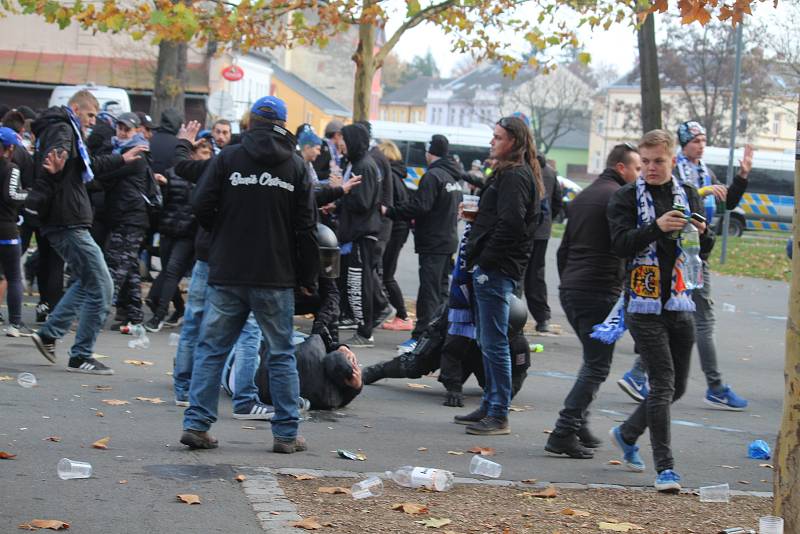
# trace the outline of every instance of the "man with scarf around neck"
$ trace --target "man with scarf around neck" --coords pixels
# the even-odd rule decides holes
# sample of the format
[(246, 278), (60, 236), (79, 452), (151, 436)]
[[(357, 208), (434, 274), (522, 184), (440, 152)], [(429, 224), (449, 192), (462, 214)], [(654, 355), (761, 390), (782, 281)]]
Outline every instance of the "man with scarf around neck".
[[(678, 140), (681, 145), (674, 174), (677, 179), (687, 182), (696, 187), (701, 197), (704, 197), (704, 215), (710, 225), (713, 220), (718, 202), (724, 202), (726, 211), (736, 209), (747, 187), (749, 173), (752, 167), (753, 151), (752, 146), (746, 144), (739, 170), (730, 188), (721, 184), (711, 170), (707, 168), (702, 159), (706, 143), (706, 131), (698, 122), (690, 121), (681, 124), (678, 130)], [(711, 278), (708, 260), (709, 253), (701, 254), (703, 265), (703, 286), (693, 291), (692, 296), (697, 308), (694, 314), (697, 346), (702, 369), (706, 377), (707, 389), (704, 402), (714, 408), (733, 411), (743, 411), (749, 403), (736, 394), (729, 385), (725, 384), (719, 371), (714, 335), (715, 317), (711, 292)], [(639, 401), (647, 395), (646, 372), (638, 357), (631, 370), (618, 381), (618, 385), (635, 400)]]
[[(613, 248), (617, 255), (628, 260), (625, 288), (625, 321), (636, 343), (650, 380), (650, 393), (625, 422), (609, 431), (613, 442), (623, 453), (623, 464), (632, 471), (643, 472), (645, 465), (638, 453), (637, 439), (649, 428), (657, 477), (654, 486), (659, 491), (680, 491), (680, 476), (673, 471), (674, 462), (670, 445), (670, 404), (682, 396), (686, 389), (695, 334), (693, 316), (695, 305), (683, 279), (684, 254), (679, 240), (671, 239), (670, 233), (681, 230), (688, 224), (694, 224), (700, 233), (701, 251), (707, 254), (713, 246), (713, 235), (705, 224), (692, 220), (688, 223), (686, 217), (702, 210), (702, 203), (694, 185), (673, 178), (672, 171), (676, 161), (672, 136), (664, 130), (653, 130), (644, 135), (639, 144), (643, 175), (615, 193), (609, 204), (607, 214)], [(686, 213), (673, 209), (676, 204), (686, 207)]]
[(34, 185), (26, 200), (25, 209), (38, 215), (41, 221), (41, 233), (47, 237), (53, 249), (70, 265), (74, 280), (43, 325), (32, 337), (37, 348), (48, 361), (55, 363), (55, 341), (65, 336), (74, 320), (78, 320), (75, 340), (69, 351), (68, 371), (108, 375), (114, 372), (92, 356), (95, 342), (109, 312), (113, 294), (113, 283), (101, 250), (88, 231), (92, 225), (92, 209), (86, 185), (93, 180), (95, 175), (110, 172), (139, 159), (145, 147), (134, 147), (125, 153), (91, 157), (84, 142), (85, 131), (93, 127), (99, 108), (96, 98), (86, 89), (73, 94), (66, 106), (53, 107), (44, 112), (33, 124), (32, 129), (37, 139), (37, 150), (35, 154), (36, 174)]
[(465, 433), (479, 435), (498, 435), (509, 434), (508, 415), (512, 391), (511, 357), (508, 335), (510, 300), (523, 276), (531, 253), (533, 236), (540, 217), (541, 201), (544, 190), (531, 132), (523, 120), (516, 117), (503, 117), (495, 126), (491, 143), (490, 155), (495, 161), (492, 174), (482, 192), (476, 216), (465, 251), (467, 268), (472, 270), (476, 314), (477, 338), (482, 352), (486, 378), (481, 406), (469, 414), (455, 417), (455, 422), (467, 425)]

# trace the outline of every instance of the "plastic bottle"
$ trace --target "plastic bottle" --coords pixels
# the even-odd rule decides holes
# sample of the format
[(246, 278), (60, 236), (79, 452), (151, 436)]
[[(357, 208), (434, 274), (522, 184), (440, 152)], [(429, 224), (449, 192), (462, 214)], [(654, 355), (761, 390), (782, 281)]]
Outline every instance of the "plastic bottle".
[(685, 261), (683, 267), (683, 274), (685, 285), (689, 290), (703, 287), (703, 265), (700, 256), (700, 239), (698, 229), (689, 221), (683, 229), (681, 236), (681, 246), (685, 255)]
[(413, 488), (423, 487), (440, 492), (451, 490), (455, 481), (452, 473), (448, 471), (439, 469), (421, 467), (403, 466), (393, 472), (387, 470), (386, 475), (399, 485), (404, 487)]
[(24, 372), (17, 375), (17, 382), (21, 387), (26, 388), (31, 388), (37, 386), (37, 379), (32, 373)]
[(150, 345), (150, 341), (143, 326), (139, 324), (133, 325), (130, 329), (130, 334), (136, 338), (128, 342), (128, 347), (131, 348), (148, 349)]

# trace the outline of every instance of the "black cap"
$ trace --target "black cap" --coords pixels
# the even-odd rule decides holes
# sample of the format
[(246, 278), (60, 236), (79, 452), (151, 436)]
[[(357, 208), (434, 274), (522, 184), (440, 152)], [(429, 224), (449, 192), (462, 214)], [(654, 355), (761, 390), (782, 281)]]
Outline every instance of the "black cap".
[(134, 112), (138, 117), (141, 123), (141, 125), (149, 129), (155, 129), (156, 125), (150, 116), (144, 112), (140, 111)]
[(117, 118), (117, 123), (121, 123), (130, 128), (137, 128), (141, 125), (141, 121), (136, 113), (130, 112), (120, 114)]
[(447, 157), (449, 150), (449, 141), (445, 136), (436, 134), (432, 136), (431, 140), (426, 146), (426, 151), (434, 156), (441, 157)]

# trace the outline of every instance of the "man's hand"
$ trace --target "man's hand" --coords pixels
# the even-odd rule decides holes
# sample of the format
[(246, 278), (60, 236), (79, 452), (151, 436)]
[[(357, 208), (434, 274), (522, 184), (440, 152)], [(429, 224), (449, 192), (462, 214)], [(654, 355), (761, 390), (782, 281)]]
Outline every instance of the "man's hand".
[(42, 166), (49, 174), (56, 174), (62, 171), (67, 160), (67, 151), (65, 150), (58, 151), (57, 149), (52, 149), (45, 157)]
[(123, 159), (126, 164), (130, 163), (134, 161), (139, 158), (141, 154), (148, 151), (150, 149), (144, 145), (137, 145), (129, 150), (122, 154)]
[(744, 152), (743, 159), (739, 161), (739, 170), (738, 175), (744, 179), (747, 179), (749, 174), (752, 169), (752, 165), (754, 152), (753, 146), (750, 144), (746, 144), (744, 148)]
[(195, 143), (196, 137), (200, 129), (200, 122), (193, 120), (186, 124), (182, 124), (176, 136), (179, 139), (186, 140), (193, 144)]
[(168, 183), (168, 179), (163, 175), (159, 173), (154, 173), (154, 177), (157, 183), (161, 185), (165, 185)]
[(332, 173), (329, 176), (329, 185), (332, 187), (338, 187), (342, 186), (342, 178), (340, 174), (336, 174)]
[(674, 231), (683, 229), (687, 222), (685, 216), (682, 212), (676, 210), (672, 210), (665, 213), (655, 221), (656, 222), (660, 230), (665, 233), (669, 233)]
[(707, 224), (703, 222), (700, 222), (692, 218), (689, 222), (691, 222), (698, 230), (698, 231), (701, 235), (705, 232), (707, 228)]
[(345, 384), (355, 389), (359, 389), (363, 386), (362, 379), (362, 375), (361, 368), (357, 364), (353, 364), (353, 372), (350, 378), (345, 380)]
[(453, 407), (463, 407), (463, 396), (461, 392), (452, 391), (448, 391), (445, 396), (445, 400), (443, 403), (444, 406)]
[(306, 287), (302, 287), (302, 285), (299, 289), (300, 293), (304, 296), (309, 297), (313, 295), (313, 291)]
[(335, 211), (336, 207), (335, 203), (331, 202), (319, 208), (322, 213), (326, 215), (330, 215), (331, 213)]
[(358, 175), (352, 175), (346, 183), (342, 184), (343, 189), (345, 194), (348, 194), (353, 187), (360, 185), (362, 180), (362, 176)]
[(713, 184), (715, 185), (705, 186), (698, 191), (703, 197), (707, 196), (712, 195), (720, 201), (725, 201), (727, 193), (727, 186), (720, 184)]

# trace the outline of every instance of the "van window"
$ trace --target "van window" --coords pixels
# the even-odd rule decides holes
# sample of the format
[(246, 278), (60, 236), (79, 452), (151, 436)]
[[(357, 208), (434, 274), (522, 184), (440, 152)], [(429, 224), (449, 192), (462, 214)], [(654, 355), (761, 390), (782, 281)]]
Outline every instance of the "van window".
[[(771, 169), (753, 168), (748, 178), (748, 183), (747, 192), (752, 193), (776, 195), (789, 196), (794, 196), (794, 173), (790, 171)], [(727, 167), (720, 165), (708, 165), (709, 169), (714, 173), (719, 181), (724, 183), (726, 179)]]

